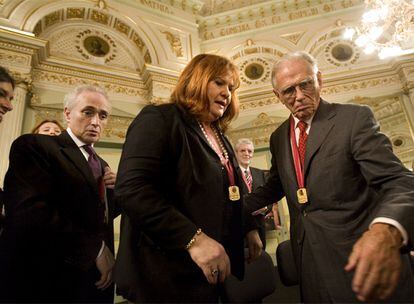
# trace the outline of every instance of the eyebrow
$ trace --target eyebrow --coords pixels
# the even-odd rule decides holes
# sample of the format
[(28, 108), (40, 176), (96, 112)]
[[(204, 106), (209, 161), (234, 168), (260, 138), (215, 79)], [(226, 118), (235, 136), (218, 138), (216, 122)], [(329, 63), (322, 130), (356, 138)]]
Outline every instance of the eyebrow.
[(313, 80), (312, 76), (309, 76), (296, 83), (284, 88), (280, 90), (282, 92), (287, 90), (300, 84), (304, 82), (307, 82)]

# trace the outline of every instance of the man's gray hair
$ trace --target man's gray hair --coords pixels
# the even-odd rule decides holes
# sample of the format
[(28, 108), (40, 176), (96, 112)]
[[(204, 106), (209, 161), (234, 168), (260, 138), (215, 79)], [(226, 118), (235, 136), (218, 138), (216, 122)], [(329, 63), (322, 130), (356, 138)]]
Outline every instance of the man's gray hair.
[(238, 139), (235, 145), (235, 151), (238, 151), (239, 146), (243, 144), (248, 144), (253, 146), (253, 150), (254, 149), (254, 145), (252, 141), (250, 139), (246, 138), (241, 138), (239, 139)]
[(64, 100), (64, 108), (68, 108), (70, 111), (74, 107), (77, 101), (77, 97), (81, 94), (85, 92), (93, 92), (98, 93), (105, 97), (105, 98), (108, 102), (109, 109), (111, 109), (111, 105), (108, 98), (106, 91), (100, 87), (96, 86), (86, 85), (81, 85), (83, 86), (79, 86), (75, 87), (72, 91), (65, 95)]
[(286, 54), (279, 60), (273, 65), (271, 77), (271, 83), (274, 89), (278, 88), (277, 87), (276, 79), (276, 75), (279, 69), (281, 64), (287, 61), (302, 60), (306, 61), (310, 66), (315, 74), (319, 71), (317, 64), (317, 60), (311, 55), (308, 53), (304, 51), (298, 51)]

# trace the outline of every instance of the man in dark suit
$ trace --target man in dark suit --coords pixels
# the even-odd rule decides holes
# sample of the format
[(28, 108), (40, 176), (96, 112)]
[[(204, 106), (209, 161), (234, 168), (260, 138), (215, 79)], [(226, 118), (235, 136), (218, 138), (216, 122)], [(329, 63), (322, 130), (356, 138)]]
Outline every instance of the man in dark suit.
[[(253, 143), (250, 139), (244, 138), (240, 138), (237, 142), (234, 147), (236, 156), (240, 170), (240, 174), (243, 178), (242, 191), (243, 194), (247, 194), (250, 193), (256, 189), (261, 185), (265, 183), (265, 178), (264, 171), (260, 169), (249, 166), (254, 153), (254, 147)], [(265, 223), (264, 218), (267, 211), (267, 206), (254, 212), (256, 220), (257, 220), (259, 235), (263, 245), (264, 250), (266, 246), (266, 240)]]
[(100, 88), (89, 86), (77, 87), (65, 97), (64, 114), (69, 128), (59, 136), (33, 135), (23, 135), (13, 143), (10, 155), (10, 166), (5, 178), (5, 205), (6, 217), (4, 230), (0, 242), (0, 264), (1, 269), (0, 300), (11, 302), (84, 302), (113, 303), (112, 267), (114, 263), (113, 250), (113, 235), (112, 220), (115, 212), (111, 196), (115, 181), (115, 175), (109, 168), (106, 162), (97, 156), (92, 147), (98, 141), (105, 126), (111, 109), (106, 93)]
[[(14, 94), (15, 82), (13, 78), (6, 69), (0, 66), (0, 124), (5, 114), (13, 109), (12, 103), (11, 102), (13, 98)], [(3, 221), (3, 193), (0, 187), (0, 232), (1, 232)]]
[(369, 107), (346, 104), (330, 104), (320, 98), (322, 79), (315, 61), (308, 53), (298, 52), (287, 55), (275, 64), (272, 75), (272, 84), (276, 95), (292, 114), (271, 136), (270, 145), (272, 156), (272, 165), (267, 183), (246, 199), (250, 210), (256, 210), (270, 201), (274, 201), (286, 196), (290, 213), (292, 249), (299, 272), (302, 298), (304, 302), (350, 302), (387, 299), (392, 302), (410, 302), (414, 297), (414, 277), (407, 251), (413, 248), (414, 228), (414, 175), (404, 167), (393, 153), (390, 141), (381, 133)]

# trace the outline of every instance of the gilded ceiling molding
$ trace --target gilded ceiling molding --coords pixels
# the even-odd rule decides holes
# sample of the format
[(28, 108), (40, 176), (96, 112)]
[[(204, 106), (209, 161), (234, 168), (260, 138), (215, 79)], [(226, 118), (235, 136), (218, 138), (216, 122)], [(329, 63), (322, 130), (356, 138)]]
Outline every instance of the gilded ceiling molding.
[(237, 61), (245, 57), (258, 54), (257, 55), (257, 56), (266, 55), (272, 56), (273, 57), (275, 61), (279, 58), (283, 57), (284, 53), (281, 51), (273, 47), (270, 47), (266, 45), (259, 45), (255, 43), (244, 46), (238, 51), (229, 57), (234, 61)]
[(304, 31), (300, 31), (298, 32), (290, 33), (282, 35), (280, 35), (280, 37), (290, 42), (295, 45), (299, 44), (298, 43), (305, 33)]
[(30, 66), (31, 62), (31, 55), (22, 54), (20, 53), (7, 51), (3, 49), (0, 52), (0, 62), (2, 66), (10, 66), (14, 65), (25, 66)]
[(146, 98), (148, 94), (147, 90), (141, 88), (137, 88), (132, 86), (128, 86), (122, 85), (117, 81), (115, 83), (106, 78), (106, 81), (102, 81), (98, 79), (91, 78), (91, 74), (87, 74), (82, 78), (75, 75), (68, 75), (57, 73), (39, 70), (35, 70), (33, 74), (33, 81), (37, 83), (44, 83), (47, 85), (53, 84), (69, 86), (88, 85), (97, 85), (105, 89), (109, 93), (117, 94), (121, 94), (129, 96), (140, 96)]
[(200, 17), (200, 37), (205, 41), (238, 34), (240, 33), (262, 29), (276, 25), (286, 24), (311, 17), (315, 17), (342, 10), (348, 8), (360, 6), (363, 4), (363, 0), (346, 1), (342, 0), (332, 0), (328, 2), (317, 0), (307, 0), (309, 1), (294, 4), (286, 1), (275, 3), (272, 1), (267, 1), (266, 3), (235, 10), (222, 14)]
[(347, 83), (335, 85), (327, 85), (322, 88), (321, 95), (329, 95), (345, 93), (351, 92), (357, 90), (363, 90), (370, 89), (398, 84), (400, 83), (400, 79), (397, 75), (393, 75), (385, 77), (373, 79), (359, 80), (351, 83)]
[(77, 78), (93, 79), (93, 80), (101, 82), (114, 82), (119, 85), (124, 86), (128, 86), (133, 87), (144, 90), (146, 89), (146, 85), (142, 81), (138, 79), (132, 79), (111, 74), (109, 72), (103, 73), (87, 71), (83, 69), (76, 67), (70, 66), (72, 67), (68, 68), (62, 66), (58, 66), (47, 64), (42, 63), (37, 66), (34, 70), (35, 74), (39, 76), (40, 74), (45, 73), (50, 73), (61, 74)]
[(2, 39), (2, 37), (0, 37), (0, 50), (2, 51), (7, 50), (11, 51), (15, 51), (19, 53), (22, 53), (31, 55), (35, 54), (35, 50), (32, 48), (26, 47), (21, 45), (21, 44), (6, 42), (8, 41), (1, 41)]
[(275, 97), (270, 97), (272, 98), (268, 98), (259, 100), (252, 101), (240, 102), (240, 111), (250, 110), (253, 109), (257, 109), (262, 107), (266, 107), (272, 105), (278, 104), (279, 102), (279, 100)]
[(176, 85), (178, 80), (178, 76), (170, 76), (166, 74), (157, 72), (155, 71), (150, 71), (152, 81), (167, 84), (174, 86)]
[(344, 28), (334, 28), (336, 29), (331, 29), (326, 33), (318, 37), (316, 37), (315, 41), (307, 48), (309, 53), (314, 54), (316, 48), (320, 47), (320, 46), (329, 41), (333, 39), (340, 39), (342, 36)]
[(132, 27), (122, 20), (108, 13), (107, 10), (99, 7), (95, 8), (79, 7), (69, 7), (60, 9), (45, 16), (36, 23), (33, 31), (35, 35), (41, 37), (42, 33), (49, 29), (57, 24), (68, 21), (88, 21), (100, 24), (112, 29), (116, 32), (121, 34), (131, 41), (133, 45), (135, 45), (144, 56), (146, 63), (150, 63), (153, 61), (149, 50), (144, 41), (136, 31)]

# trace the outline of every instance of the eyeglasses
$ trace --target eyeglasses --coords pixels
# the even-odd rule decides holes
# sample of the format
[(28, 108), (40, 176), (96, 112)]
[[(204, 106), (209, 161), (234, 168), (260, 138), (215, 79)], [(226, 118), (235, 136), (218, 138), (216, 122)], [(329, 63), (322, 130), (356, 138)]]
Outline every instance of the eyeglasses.
[(292, 99), (295, 95), (296, 97), (296, 91), (297, 93), (296, 87), (299, 87), (300, 90), (305, 93), (309, 93), (314, 91), (315, 89), (315, 85), (314, 87), (315, 82), (313, 78), (312, 77), (308, 77), (300, 82), (281, 91), (280, 90), (280, 95), (285, 99)]

